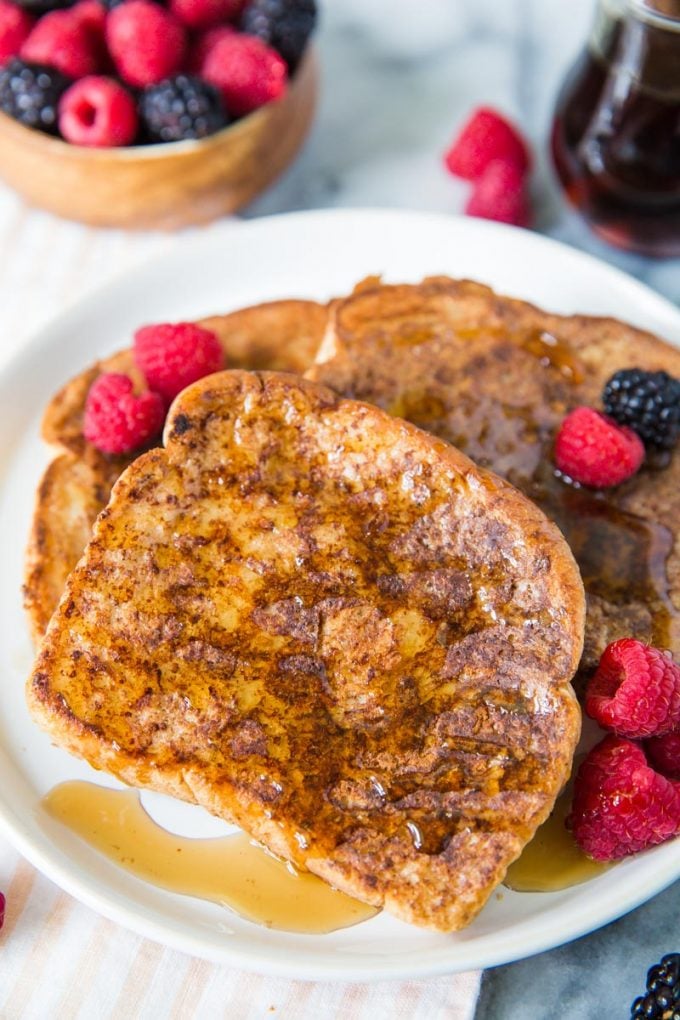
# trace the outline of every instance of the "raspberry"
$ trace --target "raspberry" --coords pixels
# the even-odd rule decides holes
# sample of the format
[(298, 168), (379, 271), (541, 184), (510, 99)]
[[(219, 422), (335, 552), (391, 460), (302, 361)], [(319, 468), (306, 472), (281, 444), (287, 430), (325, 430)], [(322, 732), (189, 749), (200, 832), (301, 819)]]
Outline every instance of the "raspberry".
[(530, 221), (530, 210), (524, 185), (524, 178), (512, 163), (497, 160), (490, 163), (478, 180), (466, 205), (465, 212), (469, 215), (520, 226), (528, 226)]
[(159, 393), (169, 403), (186, 387), (199, 379), (224, 367), (224, 355), (219, 341), (214, 333), (192, 323), (152, 325), (139, 329), (134, 335), (134, 356), (150, 387)]
[(680, 723), (680, 669), (667, 654), (632, 638), (624, 638), (609, 644), (602, 655), (597, 670), (588, 683), (585, 699), (585, 711), (604, 728), (630, 738), (643, 738), (668, 732)]
[(79, 0), (70, 10), (71, 14), (77, 17), (95, 37), (102, 53), (105, 53), (105, 45), (104, 38), (106, 19), (106, 10), (99, 0)]
[(680, 436), (680, 380), (670, 376), (664, 371), (650, 372), (635, 368), (617, 371), (608, 381), (603, 392), (603, 404), (605, 412), (620, 424), (628, 426), (636, 432), (647, 446), (658, 449), (672, 450)]
[(122, 79), (128, 84), (139, 87), (154, 84), (179, 71), (186, 50), (186, 37), (184, 29), (175, 16), (149, 0), (129, 0), (111, 11), (107, 19), (106, 38), (111, 56)]
[(24, 42), (32, 30), (33, 24), (33, 19), (30, 14), (8, 0), (0, 0), (0, 65), (4, 65), (11, 58), (17, 56)]
[(85, 405), (83, 432), (85, 438), (102, 452), (113, 455), (129, 453), (147, 444), (160, 434), (164, 420), (164, 407), (162, 399), (157, 393), (146, 391), (137, 396), (133, 395), (133, 382), (128, 376), (118, 373), (104, 373), (97, 378), (90, 388)]
[(294, 70), (300, 60), (316, 22), (317, 13), (315, 0), (253, 0), (247, 6), (241, 21), (242, 31), (259, 38), (278, 52), (286, 62), (290, 71)]
[(97, 44), (97, 40), (91, 29), (76, 15), (70, 10), (50, 12), (40, 19), (27, 39), (21, 49), (21, 57), (26, 61), (40, 63), (53, 67), (69, 77), (76, 79), (88, 75), (96, 73), (102, 67), (102, 55)]
[(243, 5), (241, 0), (170, 0), (170, 9), (181, 22), (192, 29), (204, 29), (219, 25), (224, 22), (234, 19), (239, 15)]
[(654, 771), (647, 763), (643, 750), (631, 741), (608, 734), (586, 757), (579, 769), (575, 780), (572, 810), (567, 822), (577, 843), (585, 853), (596, 860), (615, 860), (664, 841), (676, 834), (680, 825), (680, 786)]
[(73, 144), (91, 147), (108, 147), (129, 145), (137, 135), (138, 121), (135, 101), (129, 92), (118, 82), (106, 77), (88, 76), (74, 83), (62, 97), (59, 107), (59, 129), (64, 138)]
[(578, 407), (565, 417), (562, 422), (555, 441), (555, 463), (560, 471), (574, 481), (596, 488), (604, 488), (617, 485), (631, 477), (639, 468), (644, 458), (644, 444), (632, 430), (620, 426), (604, 415), (588, 407)]
[(445, 164), (451, 173), (468, 180), (477, 181), (487, 169), (492, 162), (500, 160), (513, 166), (521, 178), (530, 170), (531, 157), (527, 146), (516, 128), (498, 112), (488, 107), (481, 107), (472, 114), (445, 155)]
[(207, 30), (198, 34), (191, 46), (187, 61), (187, 69), (189, 73), (201, 75), (205, 61), (209, 53), (220, 40), (234, 34), (234, 29), (226, 24)]
[(216, 132), (226, 125), (228, 120), (223, 108), (220, 94), (217, 89), (197, 77), (180, 75), (145, 89), (140, 101), (139, 109), (146, 136), (151, 142), (167, 142), (203, 138)]
[(285, 92), (287, 81), (287, 71), (285, 62), (275, 51), (254, 37), (235, 33), (219, 40), (208, 53), (203, 65), (203, 77), (219, 89), (228, 112), (236, 117), (246, 114), (279, 97)]
[(29, 64), (15, 57), (4, 68), (0, 68), (0, 109), (26, 126), (53, 134), (57, 134), (57, 111), (59, 101), (63, 93), (70, 84), (70, 80), (53, 68), (35, 64)]
[(680, 780), (680, 728), (659, 736), (655, 736), (645, 741), (645, 749), (652, 766), (663, 775), (674, 780)]

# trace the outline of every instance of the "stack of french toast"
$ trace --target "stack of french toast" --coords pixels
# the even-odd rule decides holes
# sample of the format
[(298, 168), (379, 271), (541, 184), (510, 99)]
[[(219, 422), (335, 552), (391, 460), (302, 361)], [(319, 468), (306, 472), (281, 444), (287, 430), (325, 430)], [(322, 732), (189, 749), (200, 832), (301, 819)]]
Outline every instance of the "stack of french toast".
[(200, 321), (219, 339), (227, 366), (180, 391), (167, 411), (162, 440), (123, 454), (104, 453), (83, 436), (89, 389), (103, 372), (124, 373), (140, 390), (145, 383), (130, 349), (102, 360), (63, 386), (44, 412), (43, 436), (57, 451), (39, 486), (27, 557), (25, 603), (39, 655), (27, 688), (31, 713), (59, 745), (134, 786), (171, 793), (242, 827), (271, 851), (359, 898), (414, 924), (448, 932), (469, 924), (548, 814), (569, 776), (580, 731), (580, 712), (572, 680), (586, 681), (609, 643), (626, 635), (680, 653), (680, 457), (669, 453), (606, 493), (567, 483), (554, 468), (553, 449), (557, 428), (574, 406), (596, 405), (611, 373), (630, 366), (680, 377), (680, 351), (649, 334), (611, 319), (553, 315), (469, 281), (434, 276), (419, 284), (387, 285), (372, 277), (332, 302), (277, 301)]

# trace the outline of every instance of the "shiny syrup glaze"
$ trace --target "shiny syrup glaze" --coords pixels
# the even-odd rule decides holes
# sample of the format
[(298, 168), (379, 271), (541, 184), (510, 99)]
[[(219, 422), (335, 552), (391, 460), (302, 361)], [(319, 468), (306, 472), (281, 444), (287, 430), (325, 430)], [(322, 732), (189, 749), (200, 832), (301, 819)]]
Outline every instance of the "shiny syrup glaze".
[(601, 874), (610, 868), (612, 864), (591, 860), (577, 845), (565, 822), (571, 808), (572, 789), (571, 782), (558, 799), (550, 816), (527, 845), (520, 856), (509, 868), (503, 884), (516, 892), (554, 892), (585, 882)]
[[(649, 633), (636, 635), (666, 649), (671, 643), (671, 628), (678, 615), (670, 597), (666, 565), (674, 540), (672, 532), (660, 523), (646, 520), (616, 505), (616, 492), (595, 492), (573, 484), (554, 469), (551, 435), (544, 444), (544, 452), (537, 469), (525, 476), (511, 479), (532, 498), (559, 527), (571, 548), (580, 569), (586, 592), (619, 607), (637, 601), (648, 606), (651, 622)], [(562, 379), (576, 387), (584, 381), (587, 371), (575, 352), (551, 333), (543, 330), (529, 330), (511, 337), (512, 341), (537, 358), (543, 367), (557, 369)], [(661, 470), (667, 465), (663, 461), (653, 462), (648, 455), (643, 471)]]
[(241, 832), (221, 838), (205, 839), (188, 839), (169, 832), (157, 825), (145, 811), (135, 790), (113, 790), (86, 782), (74, 781), (59, 784), (46, 795), (42, 803), (45, 810), (97, 850), (140, 879), (172, 892), (208, 900), (229, 908), (247, 920), (272, 928), (298, 933), (322, 934), (357, 924), (374, 916), (377, 910), (336, 890), (311, 874), (302, 872), (272, 855)]

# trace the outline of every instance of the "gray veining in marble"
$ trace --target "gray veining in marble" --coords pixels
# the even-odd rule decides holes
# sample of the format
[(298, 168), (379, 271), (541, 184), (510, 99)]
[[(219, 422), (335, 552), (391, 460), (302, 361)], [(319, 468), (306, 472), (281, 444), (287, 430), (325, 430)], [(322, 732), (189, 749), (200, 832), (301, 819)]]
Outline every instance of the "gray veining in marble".
[(474, 1020), (616, 1020), (629, 1018), (631, 1002), (644, 991), (647, 970), (667, 952), (680, 950), (680, 882), (676, 884), (640, 908), (596, 933), (565, 946), (518, 963), (486, 971)]
[[(466, 185), (451, 178), (443, 168), (440, 156), (471, 108), (483, 102), (496, 105), (518, 120), (531, 140), (538, 159), (533, 186), (537, 217), (536, 229), (620, 267), (680, 303), (680, 260), (656, 262), (614, 250), (596, 239), (565, 204), (551, 172), (546, 145), (556, 91), (567, 68), (585, 39), (593, 11), (591, 0), (377, 0), (327, 0), (319, 40), (324, 82), (317, 122), (303, 154), (282, 180), (246, 213), (251, 216), (297, 209), (336, 206), (389, 206), (457, 213), (465, 201)], [(586, 938), (527, 961), (489, 971), (485, 976), (476, 1020), (625, 1020), (633, 998), (643, 989), (647, 968), (668, 950), (680, 950), (680, 883), (625, 918)]]

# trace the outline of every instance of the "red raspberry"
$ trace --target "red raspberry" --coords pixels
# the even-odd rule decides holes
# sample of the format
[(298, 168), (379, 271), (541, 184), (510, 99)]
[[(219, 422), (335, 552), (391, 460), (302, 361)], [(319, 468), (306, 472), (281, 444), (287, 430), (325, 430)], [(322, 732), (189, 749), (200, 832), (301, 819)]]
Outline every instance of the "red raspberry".
[(203, 77), (221, 91), (226, 108), (232, 116), (237, 117), (248, 113), (270, 101), (278, 98), (285, 92), (287, 84), (287, 65), (279, 54), (256, 37), (234, 33), (219, 40), (210, 50), (203, 64)]
[(498, 160), (511, 164), (520, 176), (524, 176), (530, 168), (531, 158), (526, 144), (516, 128), (498, 112), (488, 107), (481, 107), (474, 112), (464, 126), (445, 156), (445, 163), (451, 173), (460, 177), (474, 181), (478, 180), (492, 162)]
[(213, 332), (191, 323), (153, 325), (141, 328), (134, 334), (134, 354), (135, 360), (151, 388), (163, 396), (168, 404), (186, 387), (199, 379), (224, 367), (224, 353), (217, 337)]
[(497, 160), (491, 162), (478, 180), (466, 205), (465, 212), (469, 215), (520, 226), (529, 226), (531, 215), (522, 175), (512, 163)]
[(98, 0), (78, 0), (80, 1), (70, 8), (70, 13), (78, 18), (96, 37), (103, 52), (105, 48), (104, 36), (107, 12)]
[(95, 73), (102, 68), (102, 55), (94, 32), (78, 15), (69, 10), (54, 10), (43, 16), (37, 23), (21, 49), (20, 54), (25, 61), (45, 64), (58, 70), (66, 76), (76, 79)]
[(630, 738), (640, 738), (667, 733), (680, 723), (680, 667), (674, 664), (670, 655), (632, 638), (626, 638), (610, 643), (602, 655), (597, 670), (588, 683), (585, 699), (585, 711), (604, 728)]
[(235, 31), (231, 26), (222, 25), (207, 30), (198, 34), (191, 46), (187, 62), (187, 68), (190, 73), (197, 74), (202, 76), (204, 63), (208, 55), (219, 41), (224, 38), (233, 35)]
[(652, 766), (663, 775), (673, 780), (680, 780), (680, 729), (659, 736), (655, 736), (645, 741), (645, 750)]
[(576, 841), (583, 851), (596, 860), (615, 860), (664, 841), (675, 835), (680, 827), (680, 786), (656, 772), (648, 765), (642, 748), (626, 739), (608, 735), (587, 756), (579, 768), (574, 784), (574, 794), (571, 814), (567, 820)]
[(186, 36), (184, 28), (173, 14), (149, 0), (129, 0), (113, 9), (108, 15), (106, 27), (106, 40), (115, 65), (122, 79), (130, 85), (141, 87), (156, 83), (180, 70), (186, 47)]
[(88, 76), (74, 83), (64, 94), (59, 105), (59, 131), (69, 143), (91, 147), (109, 147), (130, 145), (137, 133), (138, 121), (135, 101), (129, 92), (118, 82), (106, 77)]
[(591, 487), (602, 488), (618, 485), (636, 473), (644, 458), (644, 445), (638, 436), (630, 429), (619, 425), (611, 419), (588, 407), (578, 407), (565, 417), (558, 432), (555, 443), (555, 462), (559, 470), (573, 480)]
[(137, 396), (133, 395), (133, 382), (127, 375), (116, 373), (104, 373), (97, 378), (90, 388), (85, 405), (83, 432), (86, 439), (105, 454), (125, 454), (146, 445), (161, 433), (165, 416), (163, 401), (157, 393), (146, 391)]
[(219, 25), (224, 22), (234, 20), (240, 13), (243, 3), (239, 0), (170, 0), (170, 9), (182, 23), (193, 29), (203, 29)]
[(4, 65), (11, 58), (18, 55), (34, 24), (33, 19), (29, 13), (8, 0), (0, 0), (0, 66)]

